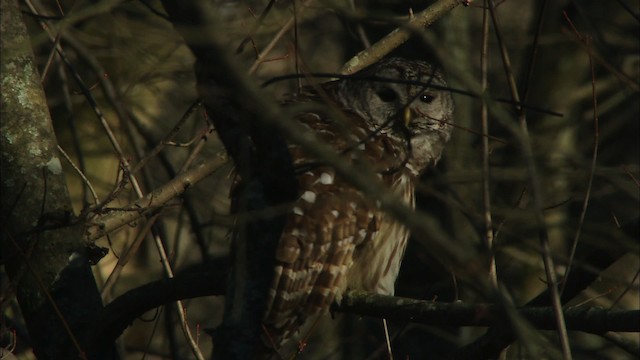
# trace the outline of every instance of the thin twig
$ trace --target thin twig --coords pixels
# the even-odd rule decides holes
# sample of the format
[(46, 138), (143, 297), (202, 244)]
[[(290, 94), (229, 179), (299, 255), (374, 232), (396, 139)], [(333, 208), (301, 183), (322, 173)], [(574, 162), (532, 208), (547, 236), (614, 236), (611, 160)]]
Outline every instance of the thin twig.
[(106, 304), (111, 289), (119, 277), (126, 264), (128, 263), (137, 252), (144, 239), (157, 219), (159, 215), (155, 214), (147, 219), (144, 226), (140, 229), (135, 239), (126, 249), (124, 253), (119, 257), (117, 262), (104, 284), (101, 290), (101, 297)]
[[(356, 32), (362, 44), (365, 49), (371, 47), (371, 43), (360, 21), (358, 21), (356, 25)], [(356, 5), (354, 0), (349, 0), (349, 5), (352, 11), (356, 12)]]
[(386, 317), (382, 319), (383, 324), (385, 339), (386, 348), (388, 357), (389, 360), (393, 360), (393, 354), (391, 346), (391, 341), (389, 335), (388, 327)]
[[(266, 17), (270, 12), (273, 6), (276, 2), (276, 0), (270, 0), (267, 4), (265, 8), (260, 15), (256, 20), (246, 36), (241, 42), (236, 49), (235, 53), (240, 54), (244, 49), (245, 45), (252, 41), (252, 39), (257, 30), (262, 26), (263, 22)], [(253, 11), (249, 8), (250, 13), (255, 16)]]
[(542, 0), (538, 10), (538, 17), (536, 23), (536, 32), (535, 32), (531, 48), (531, 53), (529, 57), (529, 62), (527, 66), (527, 74), (525, 78), (522, 87), (522, 101), (526, 103), (529, 97), (530, 84), (533, 77), (537, 52), (539, 47), (539, 42), (541, 34), (543, 22), (546, 13), (546, 9), (548, 1), (546, 0)]
[[(593, 107), (594, 135), (594, 146), (592, 156), (587, 188), (583, 202), (578, 224), (571, 247), (571, 249), (562, 285), (561, 284), (560, 295), (564, 292), (573, 263), (580, 236), (583, 226), (590, 199), (595, 171), (597, 163), (597, 158), (599, 143), (599, 119), (597, 95), (595, 72), (592, 55), (589, 55), (589, 62), (591, 74), (592, 97)], [(563, 11), (563, 15), (572, 28), (575, 33), (581, 40), (585, 42), (585, 46), (588, 46), (589, 40), (580, 34), (575, 27), (565, 11)]]
[[(543, 204), (541, 186), (534, 160), (525, 112), (521, 107), (517, 107), (519, 114), (519, 122), (523, 139), (521, 144), (530, 177), (535, 208), (535, 212), (539, 235), (539, 239), (541, 247), (541, 254), (544, 265), (546, 278), (551, 297), (552, 305), (556, 316), (558, 332), (564, 360), (571, 360), (572, 356), (558, 288), (556, 271), (550, 248), (548, 233), (545, 222), (543, 210)], [(520, 99), (512, 70), (510, 59), (502, 38), (498, 21), (494, 6), (493, 0), (489, 0), (489, 8), (505, 71), (510, 90), (514, 101), (519, 103)]]
[(259, 65), (266, 61), (266, 58), (271, 52), (280, 39), (289, 31), (294, 24), (297, 17), (302, 15), (303, 10), (314, 0), (309, 0), (298, 6), (295, 12), (280, 30), (276, 33), (272, 39), (267, 45), (260, 53), (257, 58), (248, 70), (248, 74), (254, 74), (257, 69)]
[(166, 145), (171, 142), (180, 131), (186, 120), (190, 118), (192, 114), (200, 108), (202, 104), (202, 100), (198, 99), (189, 107), (180, 119), (163, 139), (143, 158), (133, 167), (131, 171), (135, 173), (145, 166), (148, 161), (152, 158), (156, 156)]
[(201, 152), (206, 144), (210, 134), (212, 134), (214, 130), (213, 125), (209, 124), (201, 136), (193, 150), (183, 164), (179, 170), (178, 174), (182, 173), (187, 170), (196, 159), (198, 154)]
[[(204, 360), (204, 357), (197, 344), (190, 329), (186, 315), (186, 309), (182, 301), (177, 299), (176, 304), (178, 308), (178, 314), (182, 330), (194, 356), (199, 360)], [(166, 275), (168, 279), (174, 278), (174, 274), (163, 243), (161, 237), (156, 233), (153, 237), (157, 249)]]
[(638, 278), (639, 278), (640, 274), (640, 268), (635, 274), (634, 276), (625, 288), (625, 290), (614, 300), (609, 308), (609, 309), (613, 309), (621, 300), (631, 289)]
[(218, 156), (209, 160), (205, 163), (179, 175), (161, 187), (149, 193), (144, 197), (127, 206), (127, 208), (136, 208), (140, 211), (118, 211), (96, 216), (87, 227), (85, 234), (87, 241), (94, 241), (105, 235), (110, 233), (140, 218), (146, 214), (164, 205), (170, 200), (182, 194), (185, 190), (212, 173), (225, 164), (227, 160), (225, 154), (219, 154)]
[(59, 33), (56, 37), (48, 57), (44, 67), (41, 74), (41, 83), (44, 84), (49, 72), (51, 66), (57, 53), (56, 48), (58, 45), (60, 40), (60, 36)]
[[(489, 277), (492, 284), (497, 288), (498, 284), (494, 248), (494, 235), (491, 210), (490, 175), (489, 156), (490, 155), (488, 133), (489, 135), (488, 112), (488, 107), (486, 103), (482, 101), (481, 106), (481, 115), (482, 129), (481, 133), (487, 135), (482, 137), (482, 154), (483, 160), (482, 173), (483, 201), (485, 229), (485, 245), (490, 253), (489, 266)], [(489, 28), (488, 13), (486, 5), (483, 12), (483, 25), (481, 55), (480, 61), (481, 65), (481, 84), (483, 92), (487, 90), (488, 80), (488, 67), (487, 63)], [(487, 0), (484, 1), (487, 6)]]
[(83, 182), (90, 191), (96, 205), (101, 204), (98, 196), (94, 189), (89, 180), (81, 170), (75, 164), (69, 156), (59, 144), (57, 147), (60, 152), (70, 165), (76, 172), (81, 178)]
[[(590, 47), (585, 47), (584, 43), (572, 36), (571, 35), (570, 39), (577, 42), (593, 59), (613, 74), (621, 82), (625, 84), (632, 90), (635, 92), (640, 92), (640, 84), (637, 80), (630, 76), (624, 73), (615, 65), (596, 52)], [(566, 29), (562, 29), (563, 32), (567, 33), (570, 31)]]

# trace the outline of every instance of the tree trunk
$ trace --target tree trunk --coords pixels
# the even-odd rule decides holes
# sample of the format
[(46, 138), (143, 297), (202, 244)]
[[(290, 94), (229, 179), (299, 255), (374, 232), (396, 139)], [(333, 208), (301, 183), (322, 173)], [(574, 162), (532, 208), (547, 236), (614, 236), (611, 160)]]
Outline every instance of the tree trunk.
[(39, 359), (110, 358), (118, 357), (111, 351), (105, 354), (93, 354), (82, 346), (85, 324), (102, 305), (86, 254), (86, 250), (82, 240), (83, 224), (74, 218), (70, 199), (57, 150), (57, 144), (29, 37), (16, 0), (1, 0), (0, 40), (2, 83), (1, 95), (0, 154), (1, 193), (0, 214), (2, 260), (19, 304), (28, 329), (35, 354)]

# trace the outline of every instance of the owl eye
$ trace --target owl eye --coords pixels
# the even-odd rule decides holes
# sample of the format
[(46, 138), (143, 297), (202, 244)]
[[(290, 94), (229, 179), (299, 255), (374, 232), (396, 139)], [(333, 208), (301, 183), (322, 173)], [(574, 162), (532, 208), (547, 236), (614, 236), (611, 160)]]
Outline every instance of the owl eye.
[(420, 101), (424, 103), (430, 104), (431, 103), (435, 100), (436, 96), (429, 93), (424, 93), (419, 96)]
[(391, 102), (396, 101), (398, 97), (395, 91), (389, 88), (384, 87), (378, 90), (376, 93), (380, 99), (384, 102)]

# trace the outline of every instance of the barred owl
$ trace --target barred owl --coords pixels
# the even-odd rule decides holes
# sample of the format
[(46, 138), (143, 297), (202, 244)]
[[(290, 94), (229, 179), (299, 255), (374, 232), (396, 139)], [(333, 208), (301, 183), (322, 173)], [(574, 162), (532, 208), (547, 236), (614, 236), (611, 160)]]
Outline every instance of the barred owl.
[[(295, 144), (289, 144), (288, 149), (292, 159), (298, 186), (297, 198), (293, 203), (285, 220), (283, 232), (277, 244), (272, 280), (262, 321), (264, 346), (276, 349), (305, 323), (326, 312), (333, 301), (339, 301), (343, 292), (349, 289), (392, 295), (409, 234), (403, 224), (381, 210), (375, 199), (368, 198), (335, 171), (330, 165), (319, 162)], [(453, 103), (442, 75), (426, 62), (389, 57), (350, 77), (325, 83), (314, 89), (307, 89), (286, 104), (288, 108), (300, 107), (314, 110), (301, 110), (295, 118), (347, 160), (372, 167), (381, 181), (409, 206), (414, 207), (414, 188), (418, 177), (427, 166), (436, 164), (451, 133)]]

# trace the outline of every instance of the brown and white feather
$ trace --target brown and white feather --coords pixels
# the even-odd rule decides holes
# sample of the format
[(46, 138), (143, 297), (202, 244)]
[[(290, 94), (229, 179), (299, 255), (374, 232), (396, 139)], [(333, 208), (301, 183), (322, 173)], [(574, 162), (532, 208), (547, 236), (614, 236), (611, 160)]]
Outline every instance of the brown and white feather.
[[(409, 234), (405, 226), (380, 210), (375, 199), (367, 198), (356, 188), (337, 174), (331, 166), (319, 162), (294, 143), (289, 148), (297, 174), (298, 197), (293, 203), (275, 254), (276, 264), (263, 320), (265, 330), (264, 343), (277, 347), (288, 338), (308, 319), (327, 311), (333, 301), (339, 300), (347, 288), (392, 295)], [(322, 84), (322, 91), (307, 91), (289, 103), (324, 103), (325, 110), (300, 112), (295, 118), (316, 134), (320, 140), (330, 145), (347, 160), (367, 164), (376, 169), (379, 179), (411, 207), (415, 205), (414, 190), (417, 177), (427, 166), (436, 162), (451, 131), (450, 123), (453, 109), (449, 93), (438, 91), (438, 106), (415, 105), (415, 98), (426, 91), (437, 93), (426, 86), (400, 84), (382, 85), (364, 80), (343, 80)], [(441, 76), (424, 62), (393, 58), (377, 64), (361, 74), (437, 83), (440, 87), (445, 84)], [(369, 99), (384, 90), (384, 85), (398, 93), (397, 104)], [(404, 124), (406, 113), (416, 118), (410, 125)]]

